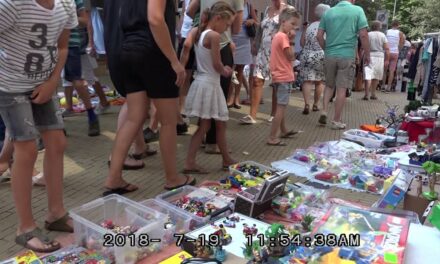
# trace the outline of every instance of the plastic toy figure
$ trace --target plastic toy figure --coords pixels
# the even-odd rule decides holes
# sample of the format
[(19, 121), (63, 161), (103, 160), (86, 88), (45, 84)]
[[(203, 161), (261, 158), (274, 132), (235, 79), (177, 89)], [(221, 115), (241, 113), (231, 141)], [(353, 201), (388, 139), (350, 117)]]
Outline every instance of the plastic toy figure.
[(223, 221), (224, 226), (231, 228), (235, 228), (236, 227), (235, 222), (232, 221), (228, 219), (227, 219)]
[(218, 236), (222, 245), (228, 245), (232, 240), (232, 238), (230, 234), (228, 234), (223, 224), (220, 224), (218, 227), (218, 228), (219, 229), (212, 234)]
[(239, 222), (240, 221), (240, 217), (237, 215), (233, 215), (229, 217), (226, 218), (229, 219), (231, 221), (235, 222)]
[(257, 235), (258, 231), (257, 226), (256, 228), (256, 224), (252, 224), (254, 225), (251, 227), (249, 227), (245, 222), (243, 225), (243, 234), (246, 235)]
[(216, 259), (221, 262), (225, 261), (226, 259), (226, 252), (222, 247), (221, 245), (217, 247), (214, 250), (214, 255), (215, 259)]

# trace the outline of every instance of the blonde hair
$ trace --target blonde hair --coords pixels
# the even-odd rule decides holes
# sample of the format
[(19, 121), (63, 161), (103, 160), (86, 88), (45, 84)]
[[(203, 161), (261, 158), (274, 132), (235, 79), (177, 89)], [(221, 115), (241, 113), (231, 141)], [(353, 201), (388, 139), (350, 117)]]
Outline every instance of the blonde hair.
[(235, 12), (229, 4), (223, 1), (219, 1), (210, 7), (212, 8), (206, 8), (203, 12), (200, 17), (200, 23), (198, 28), (198, 32), (196, 37), (196, 41), (198, 41), (202, 32), (205, 30), (208, 24), (214, 17), (219, 16), (224, 19), (228, 19), (232, 18), (235, 14)]
[(301, 13), (298, 11), (292, 6), (288, 6), (282, 10), (279, 16), (279, 23), (281, 26), (281, 23), (290, 19), (293, 17), (300, 19), (301, 19)]

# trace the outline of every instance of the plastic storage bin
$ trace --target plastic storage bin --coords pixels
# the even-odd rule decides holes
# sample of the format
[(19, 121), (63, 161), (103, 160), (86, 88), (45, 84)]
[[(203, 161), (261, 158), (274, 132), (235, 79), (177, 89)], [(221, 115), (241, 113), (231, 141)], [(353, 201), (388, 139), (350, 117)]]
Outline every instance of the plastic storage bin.
[[(156, 197), (156, 199), (170, 206), (187, 215), (191, 220), (190, 228), (191, 230), (204, 225), (211, 220), (213, 220), (225, 215), (225, 213), (231, 210), (227, 202), (217, 197), (215, 192), (205, 189), (201, 189), (196, 187), (190, 186), (183, 186), (183, 187), (161, 194)], [(185, 210), (175, 205), (178, 200), (184, 196), (198, 198), (206, 200), (205, 204), (210, 203), (214, 205), (218, 209), (211, 214), (205, 217), (201, 217), (191, 212)]]
[[(75, 239), (77, 245), (90, 249), (96, 250), (102, 253), (116, 263), (126, 264), (135, 263), (140, 259), (159, 251), (166, 244), (171, 243), (172, 239), (172, 232), (165, 230), (164, 225), (167, 218), (165, 215), (121, 196), (117, 195), (112, 195), (102, 198), (100, 198), (81, 206), (71, 210), (70, 214), (74, 221)], [(138, 228), (136, 232), (132, 235), (127, 235), (117, 234), (111, 230), (102, 227), (101, 224), (107, 220), (111, 220), (115, 225), (122, 226), (130, 226)], [(148, 235), (148, 240), (149, 244), (145, 245), (146, 235)], [(139, 240), (140, 235), (143, 239)]]
[[(275, 173), (275, 172), (281, 175), (285, 175), (289, 173), (288, 172), (269, 167), (265, 165), (252, 161), (245, 161), (230, 166), (229, 169), (230, 173), (234, 175), (239, 174), (246, 177), (256, 177), (265, 178), (264, 176), (264, 172), (267, 171), (271, 171), (269, 172)], [(238, 170), (237, 167), (242, 166), (244, 165), (249, 165), (258, 167), (260, 171), (260, 173), (244, 172)], [(273, 175), (274, 174), (270, 175), (269, 176), (269, 177)]]
[(195, 225), (192, 218), (187, 215), (186, 213), (171, 205), (160, 200), (156, 199), (149, 199), (139, 203), (149, 208), (157, 211), (167, 216), (167, 223), (171, 222), (174, 225), (176, 234), (183, 234), (188, 232), (194, 229)]

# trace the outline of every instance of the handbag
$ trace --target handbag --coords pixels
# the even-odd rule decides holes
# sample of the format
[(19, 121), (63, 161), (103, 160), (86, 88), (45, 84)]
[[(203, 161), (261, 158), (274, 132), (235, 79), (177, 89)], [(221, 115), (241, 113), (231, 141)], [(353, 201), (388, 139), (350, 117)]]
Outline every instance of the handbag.
[[(253, 25), (245, 25), (245, 27), (246, 33), (248, 37), (253, 38), (256, 36), (256, 28), (255, 24), (251, 24)], [(247, 5), (248, 11), (248, 18), (246, 19), (250, 19), (252, 18), (251, 11), (251, 4), (248, 3)]]

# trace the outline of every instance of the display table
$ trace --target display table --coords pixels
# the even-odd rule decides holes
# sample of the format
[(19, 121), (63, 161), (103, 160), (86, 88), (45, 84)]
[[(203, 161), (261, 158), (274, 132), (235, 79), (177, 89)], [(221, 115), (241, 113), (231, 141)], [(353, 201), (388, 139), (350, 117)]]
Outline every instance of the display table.
[(406, 131), (408, 134), (409, 138), (409, 142), (418, 142), (419, 140), (419, 136), (422, 135), (426, 135), (426, 129), (433, 129), (434, 127), (434, 120), (427, 120), (423, 121), (412, 121), (406, 122), (408, 121), (403, 121), (401, 126), (400, 129)]

